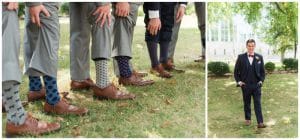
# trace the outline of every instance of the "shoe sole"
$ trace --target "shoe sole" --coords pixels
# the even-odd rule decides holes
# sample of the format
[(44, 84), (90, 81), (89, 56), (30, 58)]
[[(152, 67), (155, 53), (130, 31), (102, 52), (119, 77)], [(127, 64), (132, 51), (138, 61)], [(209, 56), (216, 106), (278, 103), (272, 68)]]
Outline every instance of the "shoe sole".
[(61, 125), (58, 129), (50, 130), (43, 133), (32, 133), (24, 134), (26, 133), (15, 134), (11, 134), (7, 133), (5, 134), (6, 138), (16, 138), (18, 136), (28, 135), (31, 136), (39, 136), (45, 134), (50, 134), (48, 133), (59, 131), (61, 129)]

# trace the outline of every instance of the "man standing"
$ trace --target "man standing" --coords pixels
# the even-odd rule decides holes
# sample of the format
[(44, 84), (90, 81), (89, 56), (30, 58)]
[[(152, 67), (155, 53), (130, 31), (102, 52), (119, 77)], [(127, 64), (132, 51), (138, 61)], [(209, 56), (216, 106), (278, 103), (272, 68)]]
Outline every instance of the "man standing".
[(265, 78), (265, 74), (263, 57), (261, 55), (254, 52), (256, 46), (255, 41), (256, 40), (250, 39), (246, 41), (247, 52), (239, 55), (235, 65), (234, 72), (234, 77), (237, 83), (237, 86), (240, 86), (242, 90), (243, 94), (244, 109), (245, 115), (245, 124), (250, 126), (251, 122), (251, 96), (253, 96), (255, 113), (257, 121), (257, 127), (260, 128), (264, 128), (266, 127), (263, 122), (263, 117), (261, 107), (261, 88)]
[(19, 95), (19, 86), (21, 82), (21, 72), (19, 64), (19, 60), (20, 42), (18, 16), (17, 11), (18, 7), (18, 3), (8, 2), (10, 3), (2, 3), (2, 65), (2, 99), (6, 112), (7, 110), (6, 134), (7, 136), (18, 135), (25, 134), (23, 135), (34, 134), (41, 134), (60, 129), (60, 124), (56, 123), (47, 123), (39, 120), (35, 118), (25, 111), (22, 105)]
[(113, 29), (112, 33), (113, 39), (112, 56), (116, 62), (115, 69), (116, 76), (119, 78), (119, 84), (127, 85), (142, 86), (149, 85), (154, 83), (154, 81), (150, 80), (144, 80), (139, 75), (135, 74), (130, 65), (130, 60), (132, 57), (132, 45), (134, 29), (136, 22), (138, 13), (138, 9), (141, 4), (142, 3), (134, 2), (115, 2), (117, 3), (113, 3), (113, 8), (112, 15), (114, 16)]
[[(29, 77), (29, 87), (30, 91), (28, 95), (28, 100), (32, 101), (40, 99), (46, 99), (46, 102), (44, 106), (44, 111), (49, 113), (62, 114), (71, 114), (82, 115), (87, 113), (89, 111), (85, 108), (82, 108), (71, 105), (65, 100), (60, 98), (57, 85), (58, 56), (59, 40), (59, 25), (58, 12), (59, 4), (55, 2), (30, 2), (26, 3), (25, 16), (24, 51), (24, 59), (25, 72)], [(43, 79), (46, 91), (42, 93), (41, 75)]]

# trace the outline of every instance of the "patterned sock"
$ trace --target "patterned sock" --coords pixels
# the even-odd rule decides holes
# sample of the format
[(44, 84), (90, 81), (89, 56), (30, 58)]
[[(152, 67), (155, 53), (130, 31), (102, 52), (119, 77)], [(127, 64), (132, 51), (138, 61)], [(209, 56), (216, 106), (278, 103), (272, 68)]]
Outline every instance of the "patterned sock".
[(122, 77), (129, 78), (132, 74), (129, 64), (129, 57), (125, 56), (118, 56), (114, 58), (118, 61), (117, 62), (119, 67), (120, 75)]
[(7, 82), (2, 82), (2, 95), (4, 103), (5, 109), (7, 112), (7, 121), (16, 125), (20, 125), (24, 124), (26, 117), (26, 113), (22, 105), (21, 101), (19, 97), (19, 83), (15, 81), (9, 81)]
[(108, 70), (107, 61), (109, 60), (103, 59), (101, 60), (97, 60), (95, 61), (96, 71), (96, 86), (98, 86), (100, 88), (104, 88), (110, 85), (108, 74)]
[(57, 81), (56, 78), (48, 76), (43, 76), (43, 78), (46, 90), (46, 102), (51, 105), (55, 105), (56, 104), (60, 101), (60, 97), (58, 91), (57, 85)]
[(29, 76), (29, 87), (30, 91), (40, 91), (42, 87), (42, 85), (41, 80), (39, 76)]

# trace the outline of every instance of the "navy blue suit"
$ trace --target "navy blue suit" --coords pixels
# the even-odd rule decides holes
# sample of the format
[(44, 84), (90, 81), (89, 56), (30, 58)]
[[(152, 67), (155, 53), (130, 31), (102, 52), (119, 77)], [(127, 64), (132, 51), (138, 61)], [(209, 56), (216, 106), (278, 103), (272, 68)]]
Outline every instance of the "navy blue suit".
[(241, 81), (245, 83), (245, 85), (241, 87), (243, 94), (244, 109), (245, 115), (245, 119), (247, 120), (251, 120), (251, 96), (253, 96), (254, 102), (254, 107), (257, 120), (257, 123), (263, 123), (263, 119), (261, 107), (261, 84), (259, 84), (260, 81), (263, 82), (265, 78), (265, 74), (263, 57), (260, 55), (256, 53), (254, 55), (252, 65), (249, 62), (247, 53), (245, 53), (239, 55), (235, 65), (234, 72), (234, 77), (239, 87), (238, 82)]
[(144, 21), (146, 25), (146, 29), (148, 27), (149, 19), (150, 21), (148, 11), (151, 10), (158, 10), (160, 15), (161, 25), (161, 29), (157, 35), (151, 35), (148, 30), (146, 30), (145, 37), (145, 41), (149, 41), (158, 43), (161, 41), (165, 41), (169, 42), (171, 41), (172, 33), (172, 29), (174, 25), (174, 10), (176, 3), (177, 2), (144, 2), (143, 8), (145, 15)]

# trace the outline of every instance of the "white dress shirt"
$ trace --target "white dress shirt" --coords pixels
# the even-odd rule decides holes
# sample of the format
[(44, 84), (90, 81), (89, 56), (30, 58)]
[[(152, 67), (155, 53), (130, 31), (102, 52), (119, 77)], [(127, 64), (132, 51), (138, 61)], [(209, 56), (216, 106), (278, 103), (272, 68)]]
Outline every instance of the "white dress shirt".
[(248, 56), (251, 54), (247, 53), (247, 55), (250, 65), (252, 65), (254, 57), (254, 53), (253, 56), (253, 57)]

